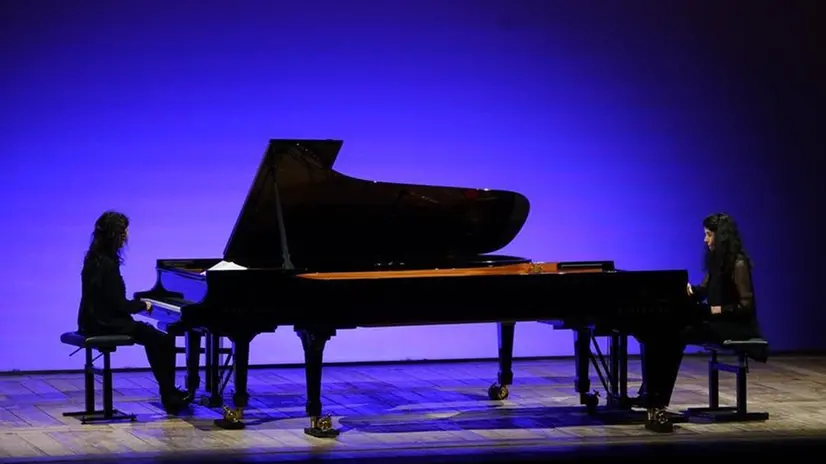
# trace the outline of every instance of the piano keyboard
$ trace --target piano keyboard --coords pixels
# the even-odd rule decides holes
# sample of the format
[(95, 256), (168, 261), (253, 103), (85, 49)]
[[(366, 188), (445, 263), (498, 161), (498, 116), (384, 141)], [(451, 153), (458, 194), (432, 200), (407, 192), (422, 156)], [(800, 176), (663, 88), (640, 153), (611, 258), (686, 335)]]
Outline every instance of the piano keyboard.
[(182, 305), (187, 303), (181, 299), (181, 305), (177, 305), (170, 302), (163, 301), (147, 298), (141, 298), (141, 301), (149, 302), (152, 306), (166, 310), (171, 312), (180, 313)]
[(178, 298), (165, 298), (161, 300), (150, 298), (140, 298), (141, 301), (148, 302), (153, 306), (151, 312), (141, 311), (137, 315), (167, 334), (170, 327), (178, 323), (181, 317), (181, 308), (194, 302)]

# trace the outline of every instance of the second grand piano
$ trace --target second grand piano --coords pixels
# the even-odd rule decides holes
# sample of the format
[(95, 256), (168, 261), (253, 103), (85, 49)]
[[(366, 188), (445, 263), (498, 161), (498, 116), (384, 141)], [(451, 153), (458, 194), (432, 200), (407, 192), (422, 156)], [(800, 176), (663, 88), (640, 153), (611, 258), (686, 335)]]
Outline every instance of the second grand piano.
[[(525, 258), (491, 255), (511, 242), (526, 222), (530, 202), (518, 192), (377, 182), (354, 178), (332, 170), (342, 142), (331, 140), (270, 140), (221, 259), (158, 259), (156, 284), (150, 291), (136, 292), (135, 297), (152, 302), (157, 309), (149, 316), (167, 322), (170, 328), (195, 337), (202, 333), (231, 339), (234, 364), (234, 409), (225, 408), (225, 417), (215, 422), (223, 428), (243, 428), (242, 413), (248, 402), (247, 382), (250, 343), (256, 336), (285, 326), (294, 328), (304, 348), (309, 425), (304, 432), (317, 437), (332, 437), (338, 434), (322, 411), (321, 396), (323, 354), (327, 343), (338, 330), (374, 327), (495, 322), (500, 324), (500, 365), (509, 372), (514, 322), (560, 320), (575, 328), (598, 324), (629, 333), (662, 320), (672, 320), (685, 304), (687, 275), (685, 270), (614, 272), (612, 262), (580, 263), (537, 263)], [(496, 388), (500, 397), (512, 374), (501, 371)], [(191, 374), (197, 375), (198, 354), (194, 351), (186, 360)], [(230, 268), (209, 270), (220, 263), (234, 263)]]

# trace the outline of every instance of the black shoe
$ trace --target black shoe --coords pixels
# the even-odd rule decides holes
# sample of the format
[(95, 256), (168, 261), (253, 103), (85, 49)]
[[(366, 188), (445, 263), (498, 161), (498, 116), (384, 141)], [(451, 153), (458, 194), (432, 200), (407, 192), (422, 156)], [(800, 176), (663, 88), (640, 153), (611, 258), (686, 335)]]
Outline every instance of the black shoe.
[(176, 395), (178, 395), (183, 402), (188, 405), (192, 403), (194, 399), (194, 392), (183, 391), (183, 390), (176, 388)]
[(165, 410), (169, 414), (177, 414), (190, 405), (193, 399), (193, 395), (176, 388), (168, 393), (162, 395), (162, 404)]
[(646, 402), (646, 399), (642, 393), (636, 396), (628, 397), (628, 406), (631, 408), (643, 408)]

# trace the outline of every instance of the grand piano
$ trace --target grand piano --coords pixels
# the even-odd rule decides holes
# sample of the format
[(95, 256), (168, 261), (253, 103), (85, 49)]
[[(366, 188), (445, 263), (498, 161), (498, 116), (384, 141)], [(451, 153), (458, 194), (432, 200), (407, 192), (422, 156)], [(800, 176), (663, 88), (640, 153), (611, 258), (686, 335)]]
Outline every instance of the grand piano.
[[(609, 333), (634, 334), (640, 327), (671, 319), (686, 303), (685, 285), (688, 279), (686, 270), (616, 271), (612, 262), (534, 262), (526, 258), (493, 254), (513, 241), (529, 216), (529, 202), (523, 195), (508, 191), (377, 182), (347, 176), (332, 169), (343, 142), (335, 140), (270, 140), (221, 259), (157, 259), (157, 280), (152, 290), (136, 292), (135, 297), (152, 303), (154, 309), (146, 315), (164, 324), (164, 329), (187, 337), (187, 384), (190, 389), (197, 387), (201, 336), (211, 337), (212, 354), (206, 375), (215, 377), (215, 339), (230, 339), (234, 381), (233, 409), (224, 405), (224, 417), (215, 423), (222, 428), (243, 429), (243, 411), (248, 402), (247, 384), (250, 343), (257, 335), (290, 326), (300, 338), (305, 355), (307, 434), (317, 437), (337, 437), (329, 416), (323, 414), (321, 400), (323, 351), (337, 331), (361, 328), (444, 324), (499, 323), (499, 376), (488, 392), (492, 399), (506, 398), (513, 376), (511, 364), (515, 323), (523, 321), (551, 321), (579, 331), (600, 327)], [(577, 362), (577, 377), (587, 377), (588, 360)], [(576, 386), (585, 403), (591, 401), (584, 382)], [(223, 387), (208, 379), (213, 397), (221, 395)], [(577, 343), (578, 357), (589, 343)]]

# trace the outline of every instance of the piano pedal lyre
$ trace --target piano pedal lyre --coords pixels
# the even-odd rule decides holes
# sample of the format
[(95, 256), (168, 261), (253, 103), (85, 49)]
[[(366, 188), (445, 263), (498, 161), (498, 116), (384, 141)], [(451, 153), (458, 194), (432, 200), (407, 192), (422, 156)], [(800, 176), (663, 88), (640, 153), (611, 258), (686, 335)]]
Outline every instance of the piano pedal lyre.
[(304, 429), (305, 434), (318, 438), (332, 438), (336, 437), (340, 434), (339, 430), (333, 428), (332, 423), (331, 415), (325, 415), (323, 416), (310, 417), (310, 427)]
[(245, 428), (245, 424), (242, 422), (243, 414), (243, 408), (238, 408), (232, 409), (225, 405), (222, 408), (223, 418), (214, 420), (215, 425), (221, 428), (231, 430), (240, 430)]

